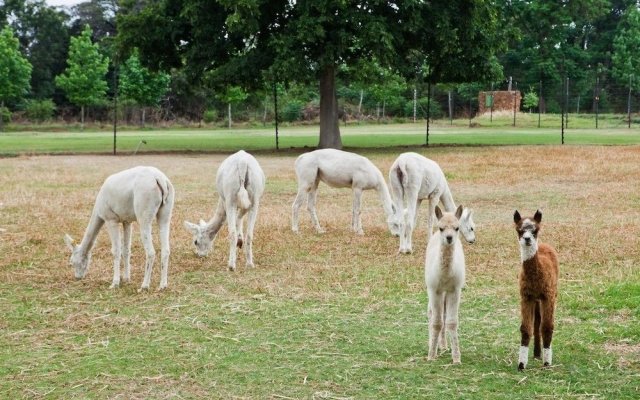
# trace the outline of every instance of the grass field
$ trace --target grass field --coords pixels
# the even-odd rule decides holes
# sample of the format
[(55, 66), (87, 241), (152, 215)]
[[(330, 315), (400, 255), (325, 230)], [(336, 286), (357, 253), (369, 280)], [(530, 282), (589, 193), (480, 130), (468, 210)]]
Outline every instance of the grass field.
[[(416, 150), (437, 161), (445, 171), (457, 203), (474, 208), (478, 242), (466, 246), (467, 284), (462, 297), (460, 321), (461, 365), (452, 365), (450, 352), (427, 363), (427, 324), (423, 269), (426, 232), (422, 222), (414, 238), (414, 254), (397, 255), (398, 241), (388, 233), (377, 195), (367, 192), (363, 195), (363, 237), (350, 233), (351, 192), (320, 186), (318, 212), (326, 234), (313, 234), (307, 212), (301, 213), (301, 234), (291, 233), (289, 215), (296, 188), (292, 165), (297, 153), (257, 153), (268, 179), (255, 234), (254, 255), (257, 269), (246, 271), (241, 254), (237, 273), (226, 270), (226, 230), (216, 241), (213, 253), (201, 260), (193, 254), (190, 234), (182, 227), (182, 221), (210, 217), (215, 206), (214, 174), (224, 155), (28, 156), (0, 159), (0, 398), (171, 398), (340, 399), (407, 398), (524, 399), (538, 398), (635, 399), (640, 396), (640, 190), (640, 146), (566, 146), (441, 147)], [(79, 239), (87, 224), (97, 190), (107, 174), (139, 164), (157, 166), (168, 174), (176, 189), (168, 291), (136, 293), (142, 279), (143, 250), (134, 227), (132, 283), (111, 291), (111, 249), (106, 232), (100, 233), (87, 278), (75, 282), (61, 236), (66, 232)], [(542, 240), (555, 246), (559, 252), (561, 273), (554, 343), (554, 366), (545, 369), (534, 359), (525, 373), (518, 373), (519, 315), (517, 281), (519, 251), (511, 216), (515, 208), (526, 214), (543, 209)], [(386, 174), (399, 150), (362, 150)], [(159, 272), (157, 261), (151, 287), (158, 286)]]
[[(276, 147), (275, 132), (272, 128), (199, 129), (160, 129), (119, 131), (116, 140), (116, 151), (121, 154), (160, 152), (190, 152), (194, 153), (229, 151), (240, 148), (257, 151), (272, 150)], [(94, 153), (111, 154), (113, 150), (113, 133), (106, 130), (80, 132), (76, 131), (49, 132), (33, 131), (7, 132), (0, 134), (0, 155), (9, 156), (19, 154), (63, 154)], [(458, 119), (453, 126), (440, 123), (430, 128), (429, 146), (450, 145), (512, 145), (521, 144), (538, 145), (561, 144), (561, 133), (559, 128), (512, 127), (498, 119), (495, 126), (483, 125), (474, 129), (464, 125), (467, 121)], [(349, 125), (341, 128), (343, 144), (348, 148), (370, 148), (420, 146), (426, 143), (426, 127), (424, 123), (390, 124)], [(614, 129), (610, 128), (600, 129), (586, 128), (565, 130), (565, 144), (600, 144), (605, 145), (640, 144), (640, 130), (636, 127), (631, 129), (622, 128)], [(290, 126), (279, 129), (279, 148), (283, 150), (294, 148), (315, 147), (318, 143), (318, 126)]]

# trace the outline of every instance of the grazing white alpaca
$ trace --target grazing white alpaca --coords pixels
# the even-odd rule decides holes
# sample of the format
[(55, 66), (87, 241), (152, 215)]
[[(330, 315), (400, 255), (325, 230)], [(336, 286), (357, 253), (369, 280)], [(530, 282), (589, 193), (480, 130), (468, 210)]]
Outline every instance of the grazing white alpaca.
[(257, 160), (251, 155), (241, 150), (225, 159), (218, 169), (216, 177), (216, 184), (219, 197), (217, 208), (213, 217), (207, 224), (202, 219), (198, 225), (185, 221), (185, 228), (192, 233), (197, 254), (202, 257), (208, 254), (212, 247), (214, 240), (226, 219), (228, 223), (229, 239), (229, 251), (228, 268), (233, 271), (236, 267), (237, 247), (243, 247), (243, 219), (247, 211), (249, 215), (246, 235), (244, 239), (246, 264), (247, 267), (254, 267), (252, 249), (253, 230), (256, 222), (260, 199), (264, 191), (266, 178)]
[[(400, 228), (400, 253), (408, 254), (412, 252), (412, 235), (418, 219), (418, 208), (424, 199), (428, 199), (428, 240), (431, 236), (433, 229), (433, 215), (439, 202), (443, 203), (445, 211), (452, 212), (457, 209), (444, 174), (437, 163), (419, 154), (412, 152), (400, 154), (391, 167), (389, 173), (390, 185), (394, 200), (396, 210), (406, 210), (402, 213), (398, 212), (403, 217), (399, 220)], [(472, 218), (472, 211), (465, 211), (460, 221), (463, 235), (466, 241), (472, 244), (475, 240), (475, 225)]]
[(352, 188), (353, 192), (352, 223), (352, 229), (358, 234), (364, 234), (360, 215), (361, 197), (363, 191), (373, 189), (377, 191), (382, 202), (389, 229), (393, 235), (399, 235), (399, 227), (395, 213), (395, 209), (388, 188), (381, 172), (370, 160), (362, 156), (352, 153), (334, 149), (320, 149), (300, 155), (295, 162), (295, 169), (298, 185), (298, 191), (292, 207), (292, 230), (298, 233), (298, 220), (299, 208), (307, 196), (307, 207), (311, 217), (313, 225), (318, 233), (324, 232), (319, 223), (315, 206), (319, 181), (336, 188)]
[(453, 363), (461, 363), (461, 358), (458, 340), (458, 313), (461, 291), (465, 281), (465, 259), (462, 245), (458, 237), (459, 229), (459, 220), (462, 215), (463, 209), (460, 205), (455, 213), (443, 212), (436, 206), (435, 210), (438, 229), (429, 241), (426, 252), (425, 267), (425, 278), (428, 295), (429, 325), (429, 348), (428, 359), (433, 360), (437, 356), (438, 342), (442, 340), (441, 334), (444, 327), (451, 337), (451, 346)]
[[(76, 278), (81, 279), (86, 275), (89, 266), (91, 251), (99, 231), (105, 223), (112, 243), (113, 265), (114, 272), (111, 288), (117, 288), (121, 282), (120, 269), (120, 259), (124, 255), (124, 273), (123, 280), (127, 283), (130, 279), (130, 263), (132, 222), (137, 221), (140, 227), (140, 232), (146, 255), (145, 272), (141, 290), (149, 288), (155, 253), (152, 238), (152, 223), (155, 218), (158, 222), (161, 247), (161, 277), (159, 289), (166, 289), (170, 249), (169, 238), (171, 217), (174, 200), (174, 189), (168, 178), (159, 170), (153, 167), (139, 166), (108, 176), (98, 193), (90, 221), (80, 245), (74, 245), (73, 239), (67, 234), (63, 239), (72, 252), (70, 262), (74, 269)], [(121, 242), (120, 224), (123, 224), (124, 240), (124, 247)]]

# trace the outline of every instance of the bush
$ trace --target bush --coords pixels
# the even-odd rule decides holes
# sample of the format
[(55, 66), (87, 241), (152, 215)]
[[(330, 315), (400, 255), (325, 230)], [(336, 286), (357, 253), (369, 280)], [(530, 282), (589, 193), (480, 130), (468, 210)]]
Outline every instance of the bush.
[[(441, 108), (439, 103), (432, 98), (430, 102), (430, 119), (438, 119), (443, 117), (444, 113)], [(418, 99), (417, 110), (417, 118), (426, 119), (427, 115), (427, 104), (429, 103), (427, 98), (423, 97)], [(404, 112), (405, 117), (409, 118), (413, 118), (413, 100), (410, 100), (405, 103)]]
[(0, 116), (2, 119), (3, 123), (10, 123), (11, 121), (11, 113), (7, 107), (0, 107)]
[(211, 123), (215, 122), (218, 118), (218, 114), (216, 110), (212, 109), (211, 109), (204, 111), (202, 119), (206, 123)]
[(54, 102), (50, 99), (46, 99), (44, 100), (30, 100), (26, 102), (25, 109), (25, 114), (28, 119), (33, 122), (38, 122), (40, 123), (51, 119), (56, 109)]
[(303, 104), (301, 101), (293, 100), (285, 105), (282, 112), (282, 117), (284, 121), (289, 122), (297, 121), (301, 119), (302, 115)]

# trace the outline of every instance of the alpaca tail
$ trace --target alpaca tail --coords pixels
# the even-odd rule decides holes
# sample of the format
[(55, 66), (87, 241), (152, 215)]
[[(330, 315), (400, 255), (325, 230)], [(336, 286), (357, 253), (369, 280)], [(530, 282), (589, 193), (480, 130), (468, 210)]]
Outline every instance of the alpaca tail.
[(239, 206), (243, 209), (247, 209), (251, 207), (251, 201), (248, 193), (246, 189), (246, 185), (248, 185), (249, 177), (248, 172), (248, 164), (245, 162), (239, 166), (238, 171), (239, 175), (240, 187), (237, 194), (237, 202)]
[(160, 191), (161, 197), (161, 203), (160, 207), (161, 207), (165, 204), (173, 189), (169, 181), (165, 179), (161, 180), (156, 178), (156, 183)]
[(406, 163), (404, 160), (400, 160), (397, 165), (396, 173), (402, 190), (402, 199), (404, 200), (405, 198), (406, 188), (408, 185), (408, 176), (406, 167)]

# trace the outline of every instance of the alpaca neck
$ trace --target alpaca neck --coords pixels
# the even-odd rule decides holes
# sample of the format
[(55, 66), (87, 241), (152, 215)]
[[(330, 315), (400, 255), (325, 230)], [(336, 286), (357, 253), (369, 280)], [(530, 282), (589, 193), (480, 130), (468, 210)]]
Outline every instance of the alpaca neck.
[(94, 214), (91, 218), (79, 247), (81, 254), (86, 256), (91, 250), (95, 243), (98, 234), (105, 221)]
[(377, 189), (380, 199), (382, 203), (385, 214), (389, 217), (394, 216), (394, 213), (392, 204), (393, 204), (391, 196), (387, 186), (380, 174), (380, 181)]
[(522, 245), (522, 243), (520, 247), (521, 253), (521, 259), (523, 263), (526, 261), (531, 260), (536, 256), (538, 248), (537, 242), (533, 242), (530, 246)]
[[(219, 206), (223, 203), (220, 203), (214, 215), (211, 219), (206, 226), (206, 230), (209, 235), (209, 238), (212, 239), (216, 236), (219, 231), (224, 223), (226, 219), (226, 212), (224, 211), (224, 207)], [(222, 200), (219, 201), (222, 202)]]
[(442, 201), (445, 211), (449, 212), (453, 212), (456, 210), (456, 206), (452, 195), (447, 183), (445, 181), (445, 189), (443, 193), (440, 198), (440, 201)]
[[(452, 263), (455, 245), (455, 243), (451, 243), (453, 244), (447, 245), (441, 244), (441, 265), (442, 269), (450, 269)], [(440, 240), (440, 238), (437, 239)]]

